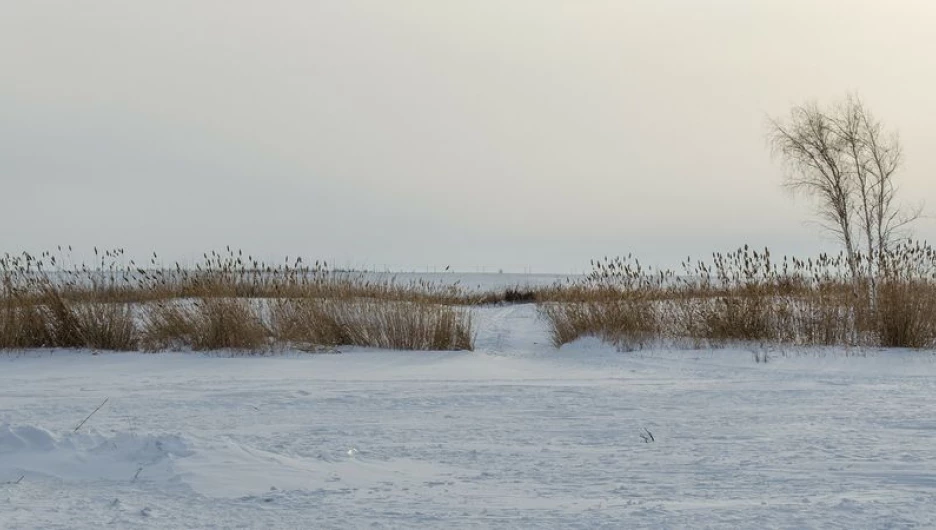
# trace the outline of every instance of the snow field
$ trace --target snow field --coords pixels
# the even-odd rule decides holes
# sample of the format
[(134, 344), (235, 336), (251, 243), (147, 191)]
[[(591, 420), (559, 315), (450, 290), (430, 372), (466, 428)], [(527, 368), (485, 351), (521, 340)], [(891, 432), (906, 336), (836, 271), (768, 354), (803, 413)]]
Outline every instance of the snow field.
[[(619, 352), (591, 339), (555, 351), (532, 305), (479, 309), (477, 352), (394, 352), (357, 349), (338, 355), (293, 354), (245, 358), (190, 354), (101, 354), (49, 351), (0, 355), (0, 528), (416, 528), (924, 528), (936, 526), (936, 361), (930, 352), (805, 350), (769, 353), (769, 363), (756, 363), (748, 350)], [(105, 397), (109, 401), (77, 432), (72, 431)]]

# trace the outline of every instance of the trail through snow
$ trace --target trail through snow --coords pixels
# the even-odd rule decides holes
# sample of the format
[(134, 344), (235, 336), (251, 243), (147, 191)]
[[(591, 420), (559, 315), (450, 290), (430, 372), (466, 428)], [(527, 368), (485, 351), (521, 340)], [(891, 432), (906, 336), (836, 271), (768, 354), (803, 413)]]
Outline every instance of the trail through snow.
[[(555, 351), (532, 305), (479, 309), (477, 351), (428, 353), (349, 350), (340, 355), (287, 354), (271, 357), (234, 358), (223, 355), (167, 354), (158, 355), (36, 351), (0, 355), (0, 528), (86, 528), (102, 526), (172, 528), (936, 528), (936, 361), (931, 352), (811, 350), (769, 354), (770, 363), (757, 363), (746, 349), (622, 353), (591, 339)], [(106, 398), (109, 402), (75, 433), (75, 426)]]

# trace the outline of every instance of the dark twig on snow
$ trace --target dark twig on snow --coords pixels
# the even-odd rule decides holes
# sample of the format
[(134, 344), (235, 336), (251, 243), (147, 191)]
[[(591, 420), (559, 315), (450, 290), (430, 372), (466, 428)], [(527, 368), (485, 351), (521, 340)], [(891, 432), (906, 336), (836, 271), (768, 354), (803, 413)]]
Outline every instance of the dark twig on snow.
[(17, 485), (21, 483), (25, 477), (25, 475), (21, 475), (17, 480), (0, 483), (0, 484), (5, 485)]
[(109, 398), (105, 398), (105, 400), (93, 411), (75, 428), (73, 432), (77, 432), (92, 416), (106, 404)]
[(656, 442), (655, 441), (655, 439), (652, 433), (647, 428), (643, 428), (644, 432), (640, 434), (641, 439), (646, 443)]

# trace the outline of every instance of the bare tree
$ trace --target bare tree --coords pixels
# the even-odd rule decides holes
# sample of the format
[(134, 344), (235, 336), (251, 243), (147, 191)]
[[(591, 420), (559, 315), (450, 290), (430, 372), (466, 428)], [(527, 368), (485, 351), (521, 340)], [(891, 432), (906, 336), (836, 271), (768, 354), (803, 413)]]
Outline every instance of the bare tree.
[(853, 185), (854, 199), (859, 233), (865, 237), (865, 247), (869, 257), (875, 252), (874, 224), (874, 205), (876, 205), (873, 178), (870, 174), (865, 141), (864, 122), (865, 114), (859, 100), (849, 95), (844, 103), (838, 104), (828, 118), (833, 125), (842, 144), (844, 161)]
[(770, 119), (768, 139), (774, 155), (781, 158), (787, 163), (790, 170), (786, 177), (785, 185), (793, 191), (815, 198), (818, 203), (817, 213), (822, 225), (838, 237), (844, 245), (849, 268), (853, 277), (857, 278), (857, 257), (852, 230), (854, 211), (853, 193), (855, 184), (850, 171), (847, 155), (848, 150), (836, 122), (814, 103), (793, 108), (787, 120)]
[(855, 230), (867, 253), (868, 274), (874, 287), (874, 256), (882, 257), (897, 239), (901, 230), (921, 215), (922, 207), (906, 208), (897, 202), (894, 178), (902, 163), (902, 151), (897, 134), (886, 130), (857, 96), (849, 95), (843, 101), (827, 110), (811, 104), (794, 107), (788, 120), (770, 119), (768, 136), (773, 153), (787, 163), (790, 170), (785, 183), (788, 187), (818, 200), (818, 211), (824, 225), (839, 237), (844, 244), (851, 274), (857, 279), (859, 271)]
[(862, 144), (866, 153), (865, 170), (870, 177), (870, 191), (872, 217), (869, 231), (876, 239), (874, 245), (879, 255), (883, 255), (900, 236), (900, 232), (921, 216), (923, 208), (921, 204), (909, 207), (896, 201), (897, 187), (894, 182), (894, 174), (899, 170), (902, 163), (902, 150), (897, 133), (885, 131), (883, 125), (856, 99), (856, 108), (862, 124)]

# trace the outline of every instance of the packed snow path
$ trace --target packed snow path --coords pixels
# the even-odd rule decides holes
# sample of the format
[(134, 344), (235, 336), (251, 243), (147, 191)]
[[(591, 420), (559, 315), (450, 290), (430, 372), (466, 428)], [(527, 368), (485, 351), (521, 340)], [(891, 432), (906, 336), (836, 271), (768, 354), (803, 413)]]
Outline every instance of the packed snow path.
[[(617, 352), (592, 340), (555, 351), (531, 306), (483, 309), (478, 317), (478, 352), (416, 353), (356, 350), (340, 354), (237, 358), (191, 354), (117, 354), (58, 351), (0, 355), (0, 509), (0, 528), (417, 528), (924, 528), (936, 526), (936, 361), (929, 352), (863, 352), (863, 356), (847, 356), (841, 351), (773, 353), (768, 364), (756, 363), (750, 350)], [(76, 433), (71, 431), (107, 397), (109, 401)]]

